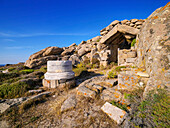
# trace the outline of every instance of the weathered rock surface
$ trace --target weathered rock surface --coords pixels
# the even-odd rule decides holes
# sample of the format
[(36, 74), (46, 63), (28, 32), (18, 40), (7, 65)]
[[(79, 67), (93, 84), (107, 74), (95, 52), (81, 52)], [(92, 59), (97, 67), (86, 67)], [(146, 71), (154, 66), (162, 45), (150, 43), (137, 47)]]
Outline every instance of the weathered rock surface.
[(78, 95), (82, 95), (86, 97), (95, 98), (96, 96), (96, 92), (92, 90), (91, 90), (88, 88), (84, 86), (81, 86), (77, 88), (77, 93)]
[(20, 97), (22, 98), (10, 99), (6, 99), (0, 100), (0, 113), (2, 113), (6, 111), (10, 108), (16, 105), (20, 104), (26, 100), (28, 98), (26, 97)]
[(61, 107), (61, 112), (62, 112), (75, 108), (77, 103), (77, 100), (75, 95), (71, 96), (69, 96), (69, 98), (65, 100)]
[(170, 3), (167, 3), (167, 5), (158, 9), (151, 14), (147, 19), (144, 24), (143, 24), (139, 34), (137, 36), (135, 47), (137, 50), (137, 55), (138, 55), (136, 64), (139, 68), (143, 68), (146, 69), (146, 73), (150, 76), (150, 79), (147, 85), (148, 86), (146, 90), (146, 92), (149, 87), (152, 88), (156, 88), (160, 86), (169, 86), (169, 82), (168, 84), (169, 78), (165, 75), (168, 73), (169, 67), (170, 58), (169, 55), (170, 50), (169, 45), (170, 47), (169, 34), (169, 30), (170, 16), (169, 18), (170, 12)]
[(105, 101), (109, 101), (109, 102), (114, 100), (115, 101), (117, 102), (120, 101), (121, 97), (122, 99), (122, 95), (117, 89), (113, 88), (108, 88), (104, 90), (103, 91), (101, 94), (101, 99), (103, 99)]

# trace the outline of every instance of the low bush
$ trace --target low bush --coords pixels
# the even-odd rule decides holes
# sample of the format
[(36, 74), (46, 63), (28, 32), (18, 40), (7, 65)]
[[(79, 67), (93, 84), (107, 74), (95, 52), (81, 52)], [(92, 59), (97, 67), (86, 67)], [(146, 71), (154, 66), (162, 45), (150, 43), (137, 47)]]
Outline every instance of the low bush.
[[(128, 97), (131, 103), (132, 109), (133, 110), (130, 115), (130, 117), (132, 117), (130, 122), (131, 122), (133, 127), (139, 127), (140, 125), (148, 127), (163, 128), (169, 127), (170, 125), (170, 100), (169, 102), (170, 97), (167, 90), (163, 89), (151, 90), (143, 100), (143, 89), (137, 89), (133, 91), (129, 93), (128, 92)], [(136, 122), (135, 120), (141, 120), (142, 122), (140, 123)]]
[(121, 68), (126, 68), (126, 66), (117, 66), (117, 67), (113, 69), (110, 71), (109, 70), (108, 76), (109, 80), (111, 78), (115, 78), (117, 76), (117, 72), (119, 72)]
[(129, 107), (125, 104), (123, 104), (113, 101), (112, 100), (111, 104), (118, 107), (119, 108), (127, 112), (128, 112), (128, 108), (126, 107)]
[(78, 76), (82, 73), (80, 72), (87, 71), (87, 69), (84, 64), (80, 63), (81, 64), (78, 64), (76, 68), (73, 68), (74, 73), (75, 71), (75, 76)]
[(153, 126), (154, 124), (154, 127), (169, 127), (170, 125), (170, 96), (168, 95), (168, 91), (164, 89), (158, 89), (157, 92), (152, 91), (147, 95), (146, 99), (141, 102), (140, 105), (138, 109), (140, 112), (140, 117), (144, 118), (152, 123)]
[(17, 73), (0, 73), (0, 82), (2, 82), (9, 79), (18, 77), (20, 75)]
[(24, 74), (28, 74), (34, 72), (34, 69), (25, 69), (20, 71), (19, 72), (19, 73)]
[(112, 71), (109, 71), (108, 76), (109, 79), (114, 78), (115, 78), (117, 74), (114, 70), (110, 70)]
[(131, 42), (131, 47), (133, 47), (135, 45), (136, 41), (136, 39), (132, 39), (134, 40)]
[(27, 84), (23, 82), (15, 82), (17, 83), (8, 84), (4, 84), (0, 86), (0, 98), (3, 99), (15, 98), (23, 96), (25, 93), (26, 92), (30, 89), (31, 89), (30, 85)]

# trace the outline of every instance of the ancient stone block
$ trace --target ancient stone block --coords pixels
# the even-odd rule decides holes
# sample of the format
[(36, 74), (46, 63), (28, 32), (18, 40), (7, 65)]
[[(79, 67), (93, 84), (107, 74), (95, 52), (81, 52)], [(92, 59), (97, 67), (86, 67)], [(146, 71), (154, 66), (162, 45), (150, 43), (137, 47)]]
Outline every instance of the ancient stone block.
[(131, 51), (133, 52), (128, 52), (127, 54), (127, 58), (135, 58), (136, 56), (136, 51)]
[(106, 90), (105, 88), (101, 94), (101, 99), (102, 99), (106, 101), (113, 101), (113, 100), (117, 102), (118, 101), (122, 98), (122, 94), (118, 91), (116, 90), (118, 89), (111, 88), (107, 88)]
[(122, 23), (123, 24), (124, 24), (130, 20), (124, 20), (120, 22)]
[(148, 78), (149, 76), (149, 74), (145, 72), (137, 72), (137, 76), (138, 74), (139, 76)]
[(95, 98), (96, 96), (96, 92), (91, 90), (88, 88), (84, 86), (81, 86), (77, 88), (77, 93), (78, 95), (82, 95), (86, 97), (88, 97)]
[(97, 37), (92, 38), (92, 41), (95, 42), (99, 42), (100, 38), (100, 36), (95, 36)]
[(114, 21), (113, 21), (110, 25), (114, 26), (119, 23), (120, 23), (120, 21), (116, 20)]
[(128, 63), (135, 63), (136, 59), (137, 58), (127, 58), (126, 61)]
[(135, 23), (139, 20), (137, 19), (131, 19), (132, 24), (133, 23)]
[(124, 90), (128, 89), (127, 90), (133, 89), (138, 86), (138, 83), (140, 79), (141, 78), (134, 75), (130, 74), (132, 73), (128, 73), (126, 74), (118, 74), (118, 89), (126, 89)]
[(140, 21), (139, 21), (134, 24), (138, 25), (142, 25), (144, 23)]
[(101, 110), (107, 114), (110, 118), (117, 122), (117, 124), (121, 124), (125, 118), (127, 114), (125, 111), (107, 102), (101, 107)]
[(108, 32), (109, 31), (104, 31), (100, 33), (102, 36), (107, 34)]
[(104, 67), (108, 66), (108, 61), (100, 61), (100, 66), (104, 66)]

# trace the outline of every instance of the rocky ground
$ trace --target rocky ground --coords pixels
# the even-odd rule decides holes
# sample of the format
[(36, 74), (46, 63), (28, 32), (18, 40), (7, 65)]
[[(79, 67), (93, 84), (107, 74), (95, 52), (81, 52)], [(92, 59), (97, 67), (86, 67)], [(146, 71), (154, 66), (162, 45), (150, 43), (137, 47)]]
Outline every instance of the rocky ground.
[[(140, 127), (144, 128), (153, 127), (169, 127), (170, 122), (169, 111), (169, 53), (169, 23), (170, 3), (168, 3), (163, 7), (159, 8), (152, 13), (147, 19), (143, 20), (134, 19), (119, 21), (115, 20), (109, 25), (100, 31), (102, 35), (93, 38), (86, 41), (82, 41), (78, 46), (74, 43), (68, 47), (58, 48), (60, 47), (49, 47), (42, 50), (31, 55), (25, 63), (21, 63), (14, 65), (7, 65), (4, 67), (0, 68), (0, 127), (4, 128), (13, 127), (56, 127), (77, 128), (82, 127), (99, 128), (122, 127), (129, 128)], [(42, 88), (42, 80), (47, 69), (46, 64), (48, 60), (72, 60), (73, 70), (76, 74), (76, 86), (71, 89), (66, 88), (62, 90)], [(109, 110), (108, 104), (112, 106), (110, 110), (114, 113), (113, 109), (117, 110), (121, 113), (113, 114), (106, 111)], [(110, 62), (118, 62), (118, 64), (112, 63)], [(118, 114), (123, 113), (123, 116)], [(118, 116), (115, 118), (112, 116)], [(119, 125), (116, 124), (117, 121)]]
[[(105, 128), (112, 127), (118, 127), (116, 123), (109, 118), (106, 114), (101, 111), (101, 108), (105, 101), (101, 99), (99, 95), (94, 98), (86, 97), (79, 95), (77, 95), (76, 87), (70, 90), (60, 91), (55, 90), (57, 89), (47, 90), (43, 90), (46, 92), (51, 92), (48, 97), (42, 98), (40, 102), (35, 101), (32, 105), (27, 108), (23, 107), (24, 103), (24, 100), (22, 104), (18, 106), (14, 106), (1, 116), (1, 127), (41, 127), (58, 127), (65, 128), (63, 127), (69, 128), (73, 127), (77, 128), (82, 127), (86, 127), (90, 128), (97, 127)], [(98, 75), (100, 73), (92, 73), (92, 70), (90, 74), (87, 78), (84, 77), (77, 79), (76, 83), (86, 83), (85, 80), (93, 79), (97, 75), (97, 77), (103, 77), (102, 75)], [(41, 91), (40, 94), (42, 94)]]

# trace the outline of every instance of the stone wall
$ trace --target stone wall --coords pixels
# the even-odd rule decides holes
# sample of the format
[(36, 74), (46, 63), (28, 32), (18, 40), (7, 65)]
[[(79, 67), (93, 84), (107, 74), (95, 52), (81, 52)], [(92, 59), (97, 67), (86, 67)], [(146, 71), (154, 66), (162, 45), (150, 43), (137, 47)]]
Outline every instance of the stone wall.
[(123, 50), (118, 49), (118, 65), (120, 66), (125, 65), (129, 65), (133, 66), (135, 63), (137, 55), (136, 50), (132, 49), (121, 49)]

